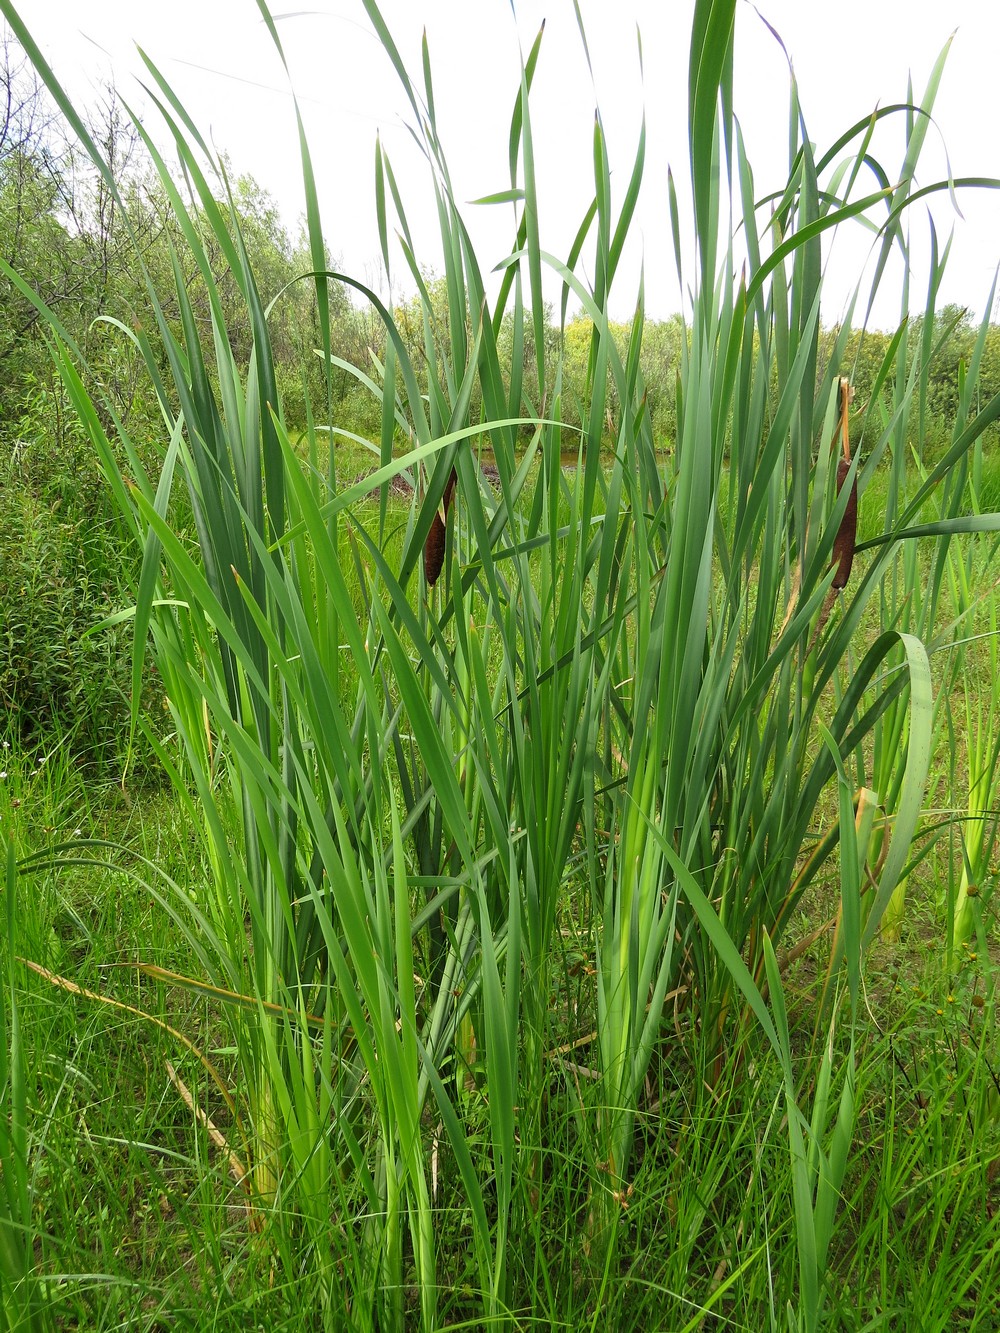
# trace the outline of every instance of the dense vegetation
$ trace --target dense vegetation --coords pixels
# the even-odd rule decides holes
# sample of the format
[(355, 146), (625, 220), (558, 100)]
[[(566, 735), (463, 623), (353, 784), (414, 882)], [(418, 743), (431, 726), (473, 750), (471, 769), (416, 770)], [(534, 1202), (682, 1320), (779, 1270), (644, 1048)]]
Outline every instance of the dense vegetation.
[[(445, 260), (437, 276), (408, 256), (415, 297), (391, 309), (334, 265), (303, 148), (308, 220), (293, 244), (266, 192), (209, 154), (151, 63), (180, 162), (168, 165), (113, 96), (87, 120), (65, 97), (10, 0), (2, 0), (8, 116), (0, 138), (0, 700), (0, 844), (4, 853), (0, 1087), (0, 1328), (819, 1327), (996, 1328), (998, 1105), (994, 975), (997, 713), (995, 550), (1000, 474), (987, 448), (1000, 418), (1000, 330), (935, 302), (944, 261), (934, 248), (925, 311), (888, 334), (819, 324), (824, 241), (860, 213), (899, 247), (944, 57), (903, 118), (907, 150), (863, 197), (860, 164), (875, 160), (868, 119), (824, 155), (791, 109), (788, 187), (761, 207), (732, 111), (733, 0), (697, 0), (691, 40), (690, 164), (697, 252), (683, 258), (692, 309), (668, 322), (611, 320), (611, 289), (644, 171), (644, 140), (617, 194), (596, 116), (594, 198), (571, 256), (553, 260), (537, 230), (530, 92), (545, 59), (541, 33), (514, 79), (511, 155), (496, 184), (512, 211), (511, 248), (494, 298), (451, 192), (426, 52), (415, 84), (373, 0), (364, 7), (404, 86), (427, 158)], [(387, 158), (378, 153), (376, 190), (409, 232)], [(544, 263), (566, 286), (560, 311), (541, 298)], [(751, 253), (742, 279), (732, 251), (738, 225)]]
[[(45, 322), (32, 298), (0, 274), (0, 687), (5, 734), (46, 747), (69, 743), (77, 756), (107, 777), (124, 762), (120, 744), (128, 708), (128, 629), (89, 638), (86, 632), (126, 601), (136, 562), (91, 447), (70, 406), (47, 343)], [(7, 109), (0, 135), (0, 253), (59, 320), (86, 358), (114, 410), (150, 466), (161, 423), (154, 381), (145, 371), (140, 350), (113, 321), (134, 332), (155, 325), (146, 280), (164, 294), (163, 313), (178, 334), (180, 313), (169, 294), (177, 254), (196, 321), (208, 321), (208, 297), (151, 160), (112, 86), (86, 122), (107, 163), (115, 190), (91, 164), (10, 31), (3, 42), (0, 84)], [(270, 309), (268, 327), (286, 423), (293, 432), (306, 428), (306, 401), (323, 399), (323, 371), (314, 350), (321, 342), (307, 236), (291, 239), (273, 200), (254, 180), (241, 176), (222, 205), (236, 217), (262, 300)], [(339, 430), (368, 439), (380, 431), (380, 405), (352, 368), (368, 374), (385, 360), (387, 329), (372, 307), (339, 282), (329, 287), (333, 410)], [(959, 367), (970, 363), (977, 335), (967, 311), (950, 307), (937, 311), (922, 433), (927, 457), (941, 454), (958, 408)], [(676, 439), (676, 389), (685, 332), (681, 317), (644, 321), (640, 361), (654, 439), (663, 450)], [(542, 313), (543, 342), (560, 353), (547, 359), (546, 395), (551, 399), (557, 364), (561, 373), (563, 420), (577, 428), (586, 405), (592, 324), (582, 311), (561, 327), (549, 305)], [(423, 304), (440, 331), (448, 328), (448, 281), (427, 270), (421, 293), (393, 309), (394, 322), (421, 384), (425, 379)], [(860, 402), (868, 401), (893, 334), (853, 330), (842, 353)], [(253, 336), (238, 285), (220, 266), (218, 247), (206, 241), (234, 354), (246, 366)], [(1000, 326), (989, 327), (980, 356), (978, 394), (983, 402), (1000, 390)], [(497, 337), (502, 365), (513, 351), (513, 315), (506, 314)], [(620, 357), (625, 357), (632, 325), (607, 321)], [(840, 329), (820, 333), (819, 362), (829, 361)], [(603, 444), (619, 407), (610, 378)], [(362, 451), (344, 449), (359, 472), (368, 469)], [(534, 328), (528, 320), (521, 355), (530, 359)], [(473, 386), (470, 421), (481, 416), (478, 386)], [(191, 213), (200, 227), (207, 221), (196, 202)], [(138, 244), (148, 273), (135, 261)]]

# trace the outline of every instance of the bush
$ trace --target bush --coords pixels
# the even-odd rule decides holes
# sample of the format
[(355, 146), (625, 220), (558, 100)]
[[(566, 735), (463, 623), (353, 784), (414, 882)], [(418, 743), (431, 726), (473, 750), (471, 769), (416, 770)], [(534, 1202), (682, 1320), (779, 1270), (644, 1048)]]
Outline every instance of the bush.
[(127, 603), (131, 555), (90, 450), (77, 428), (68, 424), (49, 391), (38, 389), (32, 399), (32, 411), (19, 423), (21, 435), (0, 457), (0, 695), (6, 740), (46, 746), (66, 743), (80, 759), (101, 769), (122, 764), (128, 732), (131, 634), (128, 622), (93, 635), (87, 631)]

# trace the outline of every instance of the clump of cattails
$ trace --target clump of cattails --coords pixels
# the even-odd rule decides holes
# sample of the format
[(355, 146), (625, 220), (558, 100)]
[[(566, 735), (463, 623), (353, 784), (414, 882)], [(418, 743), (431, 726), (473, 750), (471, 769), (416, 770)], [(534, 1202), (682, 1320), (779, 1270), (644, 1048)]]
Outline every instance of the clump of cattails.
[[(856, 544), (857, 526), (857, 480), (855, 476), (842, 520), (834, 543), (833, 554), (836, 567), (832, 586), (835, 591), (845, 587), (850, 577)], [(853, 392), (847, 378), (840, 378), (838, 406), (839, 407), (842, 456), (838, 462), (837, 478), (838, 494), (845, 484), (851, 464), (848, 422), (849, 407)]]
[(445, 485), (440, 508), (435, 512), (430, 530), (425, 542), (424, 553), (424, 567), (426, 581), (429, 587), (433, 587), (439, 578), (443, 566), (446, 540), (446, 525), (448, 510), (457, 479), (453, 468)]

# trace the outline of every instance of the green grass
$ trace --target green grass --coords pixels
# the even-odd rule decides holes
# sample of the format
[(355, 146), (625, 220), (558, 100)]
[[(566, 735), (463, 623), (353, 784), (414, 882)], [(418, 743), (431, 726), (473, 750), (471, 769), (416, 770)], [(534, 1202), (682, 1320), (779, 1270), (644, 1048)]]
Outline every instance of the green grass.
[[(282, 1218), (288, 1254), (262, 1254), (239, 1188), (165, 1072), (170, 1060), (202, 1108), (232, 1137), (225, 1107), (197, 1063), (155, 1025), (56, 989), (36, 975), (14, 971), (25, 1046), (43, 1053), (32, 1087), (31, 1175), (43, 1248), (48, 1327), (244, 1327), (253, 1320), (278, 1329), (301, 1327), (312, 1305), (296, 1280), (295, 1213)], [(515, 1247), (513, 1288), (525, 1313), (516, 1326), (698, 1327), (705, 1308), (713, 1311), (704, 1327), (766, 1327), (796, 1283), (787, 1155), (781, 1132), (781, 1070), (751, 1032), (714, 1088), (703, 1084), (698, 1036), (682, 1011), (679, 1028), (653, 1061), (650, 1106), (637, 1120), (636, 1160), (618, 1255), (599, 1293), (580, 1257), (579, 1235), (588, 1203), (587, 1141), (563, 1094), (588, 1078), (552, 1061), (535, 1230)], [(829, 1327), (992, 1328), (997, 1320), (999, 1182), (992, 1167), (1000, 1147), (992, 961), (967, 950), (960, 971), (948, 978), (924, 947), (941, 929), (926, 905), (898, 945), (881, 947), (869, 981), (872, 1016), (858, 1054), (858, 1145), (833, 1246)], [(175, 1024), (207, 1049), (221, 1036), (209, 1010), (178, 991), (142, 981), (125, 963), (138, 957), (184, 968), (184, 950), (164, 942), (161, 916), (127, 877), (88, 875), (91, 918), (81, 926), (83, 882), (65, 873), (25, 881), (40, 900), (20, 947), (88, 988)], [(442, 1325), (479, 1320), (465, 1211), (455, 1179), (443, 1163), (435, 1209), (441, 1233)], [(189, 857), (181, 812), (167, 798), (133, 811), (129, 843), (196, 881), (205, 870)], [(808, 958), (788, 978), (793, 1015), (808, 1023), (811, 982)], [(124, 808), (109, 791), (97, 810), (120, 822)], [(555, 1037), (582, 1035), (563, 1007)], [(591, 1050), (585, 1046), (565, 1058), (585, 1070)], [(564, 999), (574, 997), (574, 963), (569, 958)], [(345, 1241), (334, 1221), (330, 1241), (340, 1253)]]

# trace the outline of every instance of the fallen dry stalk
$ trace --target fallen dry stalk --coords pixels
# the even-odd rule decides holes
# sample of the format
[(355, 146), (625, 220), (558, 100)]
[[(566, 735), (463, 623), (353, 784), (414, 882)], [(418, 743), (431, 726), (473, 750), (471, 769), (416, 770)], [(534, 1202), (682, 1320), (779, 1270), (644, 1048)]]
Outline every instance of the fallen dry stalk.
[(213, 1144), (226, 1157), (232, 1177), (241, 1187), (245, 1193), (249, 1194), (249, 1179), (247, 1170), (238, 1156), (230, 1147), (222, 1133), (203, 1109), (196, 1104), (191, 1093), (171, 1062), (166, 1059), (165, 1064), (169, 1078), (182, 1100), (198, 1121), (207, 1131)]
[(28, 959), (19, 957), (18, 961), (54, 986), (85, 999), (135, 1015), (159, 1028), (181, 1043), (202, 1065), (218, 1087), (234, 1119), (238, 1120), (238, 1114), (232, 1098), (214, 1065), (194, 1044), (188, 1037), (164, 1021), (133, 1005), (90, 991), (67, 978), (55, 973)]

